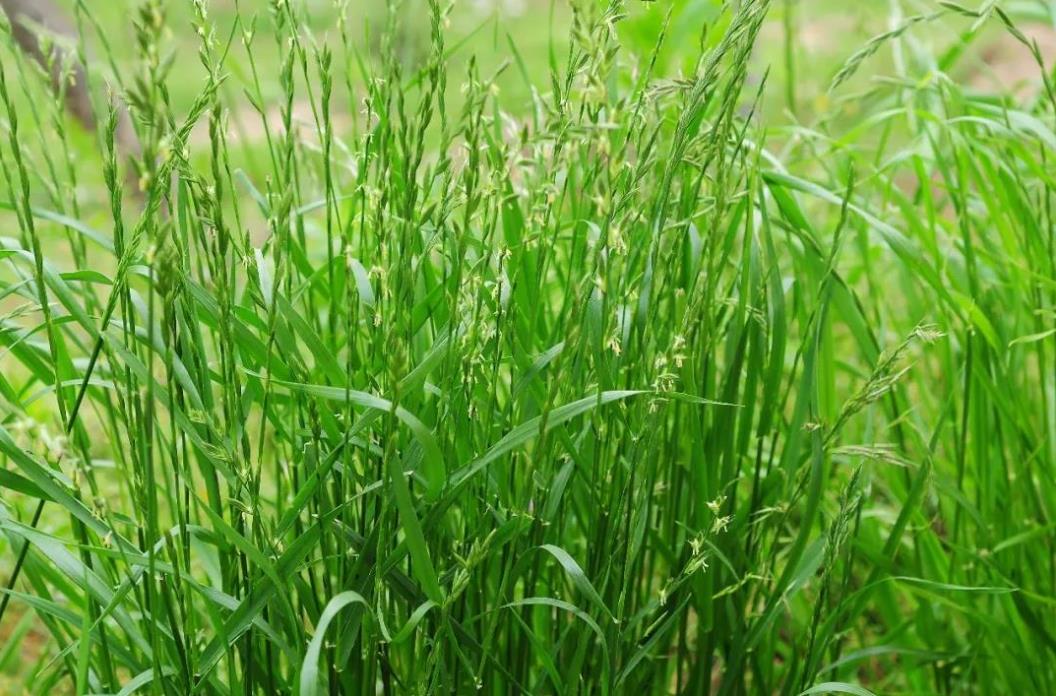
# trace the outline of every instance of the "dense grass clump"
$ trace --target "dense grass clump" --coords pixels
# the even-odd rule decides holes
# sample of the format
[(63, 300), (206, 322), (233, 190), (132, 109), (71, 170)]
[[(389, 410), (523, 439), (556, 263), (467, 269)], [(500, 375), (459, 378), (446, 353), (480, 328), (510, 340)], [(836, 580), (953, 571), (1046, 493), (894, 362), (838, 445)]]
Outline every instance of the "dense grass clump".
[[(312, 26), (306, 4), (283, 0), (212, 11), (202, 0), (179, 7), (141, 0), (118, 33), (81, 0), (69, 4), (81, 34), (63, 55), (87, 62), (99, 133), (77, 132), (41, 69), (13, 49), (8, 31), (0, 58), (4, 230), (0, 239), (0, 663), (12, 693), (181, 694), (939, 694), (1056, 693), (1056, 216), (1056, 96), (1042, 52), (1017, 25), (1036, 8), (917, 3), (915, 16), (894, 8), (876, 39), (849, 49), (820, 85), (797, 72), (795, 4), (759, 0), (661, 5), (575, 0), (550, 18), (569, 30), (527, 57), (499, 19), (465, 34), (448, 26), (456, 6), (391, 2), (367, 31), (354, 22), (354, 3), (336, 2), (331, 27)], [(959, 86), (959, 68), (985, 37), (1003, 34), (1033, 50), (1033, 91), (995, 96)], [(470, 53), (483, 34), (509, 60), (491, 65)], [(775, 25), (786, 43), (775, 52), (763, 38)], [(916, 36), (942, 28), (947, 43), (931, 45)]]

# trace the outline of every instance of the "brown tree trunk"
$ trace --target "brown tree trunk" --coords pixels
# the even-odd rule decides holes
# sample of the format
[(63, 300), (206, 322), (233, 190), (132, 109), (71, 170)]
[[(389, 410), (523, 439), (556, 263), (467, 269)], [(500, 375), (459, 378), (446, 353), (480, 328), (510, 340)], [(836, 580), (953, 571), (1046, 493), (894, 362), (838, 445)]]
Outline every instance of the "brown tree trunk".
[[(49, 34), (74, 40), (78, 33), (66, 13), (51, 0), (0, 0), (0, 7), (7, 15), (11, 23), (13, 36), (20, 48), (49, 72), (53, 88), (57, 91), (65, 71), (72, 74), (72, 81), (64, 87), (65, 108), (88, 130), (94, 132), (99, 126), (88, 88), (86, 69), (77, 56), (69, 54), (58, 41), (49, 43), (41, 41), (41, 34)], [(127, 157), (134, 158), (140, 154), (139, 144), (126, 109), (122, 109), (116, 137), (118, 147)], [(131, 182), (134, 171), (131, 167), (128, 172)], [(46, 55), (44, 50), (50, 50), (52, 55)]]
[(77, 60), (65, 55), (62, 49), (55, 45), (51, 61), (45, 54), (39, 36), (40, 30), (60, 36), (73, 37), (77, 35), (65, 13), (50, 0), (0, 0), (0, 6), (10, 19), (14, 38), (25, 53), (31, 56), (47, 70), (49, 61), (53, 66), (50, 70), (53, 87), (58, 89), (64, 62), (68, 64), (73, 73), (73, 83), (66, 87), (65, 97), (67, 109), (89, 130), (95, 130), (97, 122), (88, 91), (84, 66)]

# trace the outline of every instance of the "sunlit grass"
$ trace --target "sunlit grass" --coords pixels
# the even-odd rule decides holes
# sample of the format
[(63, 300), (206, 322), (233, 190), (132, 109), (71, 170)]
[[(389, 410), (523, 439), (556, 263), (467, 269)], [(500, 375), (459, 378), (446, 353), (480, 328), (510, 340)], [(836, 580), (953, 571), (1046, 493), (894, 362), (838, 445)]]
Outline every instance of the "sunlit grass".
[[(1055, 95), (1040, 49), (1031, 89), (1014, 97), (963, 89), (953, 77), (986, 35), (1022, 36), (1016, 7), (893, 6), (874, 39), (849, 48), (824, 75), (806, 74), (795, 22), (783, 2), (679, 3), (674, 10), (581, 0), (555, 10), (570, 31), (524, 51), (513, 19), (465, 26), (437, 1), (413, 18), (396, 2), (364, 32), (279, 0), (263, 8), (192, 2), (165, 15), (165, 2), (146, 0), (123, 23), (75, 3), (91, 54), (100, 132), (76, 134), (29, 60), (0, 51), (4, 231), (0, 245), (0, 664), (15, 692), (202, 694), (573, 694), (1051, 693), (1056, 686), (1054, 522), (1056, 445), (1056, 230), (1052, 213)], [(134, 149), (118, 137), (126, 103), (138, 136)], [(106, 48), (104, 27), (121, 26), (135, 41)], [(942, 27), (952, 39), (934, 46), (915, 37)], [(485, 46), (509, 60), (474, 59)], [(405, 31), (421, 38), (408, 60)], [(787, 36), (787, 52), (765, 42)]]

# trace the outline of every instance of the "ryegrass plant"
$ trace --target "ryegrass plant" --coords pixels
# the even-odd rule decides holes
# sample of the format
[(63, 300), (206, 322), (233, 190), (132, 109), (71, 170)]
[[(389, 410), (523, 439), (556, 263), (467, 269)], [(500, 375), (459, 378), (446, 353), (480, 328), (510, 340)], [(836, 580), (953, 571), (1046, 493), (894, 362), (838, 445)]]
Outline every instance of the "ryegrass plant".
[[(345, 1), (328, 35), (309, 32), (301, 3), (272, 0), (220, 28), (203, 0), (192, 0), (192, 27), (170, 25), (162, 0), (137, 2), (134, 63), (117, 61), (90, 4), (77, 1), (81, 59), (103, 51), (90, 73), (102, 124), (95, 147), (77, 144), (42, 73), (8, 49), (0, 62), (8, 234), (0, 238), (0, 526), (3, 532), (0, 666), (23, 691), (123, 694), (514, 693), (688, 694), (1049, 693), (1056, 691), (1054, 523), (1056, 446), (1056, 222), (1052, 214), (1056, 136), (1052, 75), (1038, 48), (1039, 97), (995, 97), (966, 91), (950, 76), (986, 28), (1027, 40), (1010, 9), (937, 3), (906, 19), (895, 1), (887, 31), (833, 69), (828, 112), (790, 126), (766, 94), (775, 90), (797, 116), (805, 85), (773, 90), (759, 75), (758, 39), (772, 3), (747, 0), (714, 11), (692, 42), (691, 71), (681, 77), (658, 71), (671, 23), (659, 21), (649, 50), (623, 50), (619, 22), (641, 6), (574, 0), (568, 53), (549, 52), (550, 84), (534, 84), (514, 36), (504, 38), (511, 60), (495, 69), (469, 58), (459, 75), (448, 69), (464, 44), (445, 27), (452, 7), (430, 0), (423, 62), (409, 65), (396, 45), (408, 8), (391, 0), (374, 56), (360, 46)], [(232, 113), (258, 112), (263, 141), (253, 153), (233, 141)], [(166, 48), (172, 31), (198, 35), (200, 70)], [(935, 54), (913, 32), (939, 24), (961, 33)], [(785, 15), (784, 73), (794, 83), (794, 25), (804, 10)], [(497, 86), (514, 74), (532, 103), (507, 105)], [(897, 56), (889, 79), (860, 82), (888, 48)], [(126, 102), (140, 143), (131, 151), (118, 132)], [(200, 79), (194, 102), (175, 102), (170, 84)], [(277, 74), (258, 69), (257, 52), (278, 51)]]

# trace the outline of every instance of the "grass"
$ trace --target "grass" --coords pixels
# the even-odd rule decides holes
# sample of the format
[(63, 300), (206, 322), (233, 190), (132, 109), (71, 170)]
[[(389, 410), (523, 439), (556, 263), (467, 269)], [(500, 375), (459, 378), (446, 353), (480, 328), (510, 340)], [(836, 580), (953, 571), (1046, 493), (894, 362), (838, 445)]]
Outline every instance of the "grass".
[[(851, 694), (1051, 693), (1056, 690), (1056, 492), (1056, 220), (1053, 215), (1056, 94), (1040, 49), (1032, 94), (981, 94), (956, 79), (988, 35), (1029, 42), (1019, 25), (1052, 8), (1044, 3), (891, 3), (874, 39), (850, 49), (818, 79), (797, 47), (797, 26), (815, 5), (755, 0), (658, 6), (577, 0), (559, 12), (569, 31), (524, 53), (501, 20), (461, 32), (456, 9), (432, 0), (416, 14), (394, 1), (362, 42), (352, 23), (311, 24), (304, 4), (271, 0), (266, 10), (188, 3), (167, 16), (160, 0), (143, 0), (127, 22), (135, 42), (108, 44), (110, 22), (85, 1), (73, 5), (92, 50), (100, 133), (75, 133), (32, 65), (7, 48), (0, 57), (4, 234), (0, 239), (0, 630), (0, 666), (13, 692), (120, 694), (522, 693)], [(141, 149), (130, 164), (118, 134), (122, 108), (103, 83), (128, 100)], [(508, 63), (474, 60), (484, 31)], [(423, 38), (416, 60), (399, 50), (410, 28)], [(252, 143), (235, 124), (254, 120), (262, 135)]]

